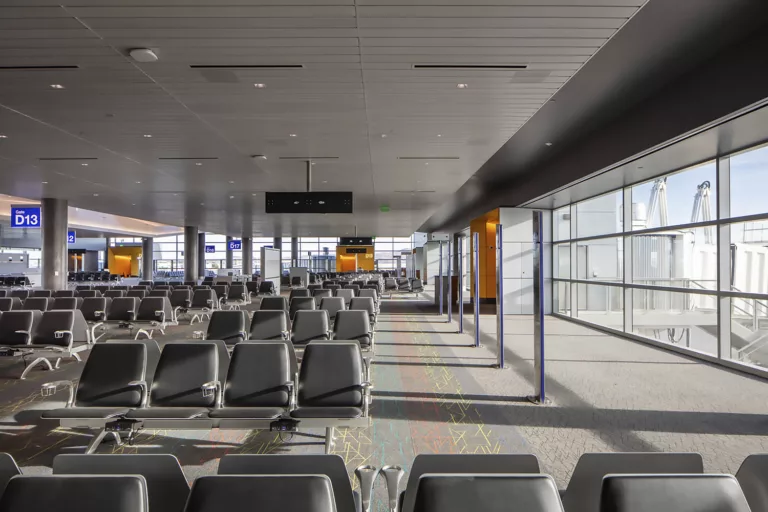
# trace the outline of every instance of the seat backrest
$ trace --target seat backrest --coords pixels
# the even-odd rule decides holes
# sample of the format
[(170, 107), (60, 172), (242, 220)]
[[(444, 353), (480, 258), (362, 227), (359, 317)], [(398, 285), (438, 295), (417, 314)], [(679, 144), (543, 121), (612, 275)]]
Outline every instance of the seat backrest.
[(378, 302), (378, 293), (376, 289), (367, 288), (365, 289), (361, 289), (358, 298), (371, 298), (374, 302), (374, 303)]
[(540, 472), (538, 460), (535, 455), (527, 454), (419, 454), (415, 458), (409, 475), (402, 506), (402, 512), (413, 512), (417, 490), (420, 478), (424, 475), (433, 473), (446, 474), (523, 474)]
[(248, 327), (248, 317), (247, 312), (238, 310), (231, 310), (227, 311), (221, 310), (217, 310), (212, 313), (207, 330), (206, 338), (212, 340), (221, 340), (228, 344), (238, 343), (247, 339)]
[(166, 298), (170, 297), (171, 292), (170, 288), (166, 288), (168, 289), (155, 289), (151, 290), (147, 296), (148, 297), (166, 297)]
[(356, 340), (364, 344), (369, 344), (371, 335), (369, 318), (367, 312), (360, 310), (344, 310), (337, 313), (334, 325), (334, 339), (339, 340)]
[(257, 340), (280, 340), (285, 339), (288, 328), (287, 318), (285, 312), (280, 310), (260, 310), (254, 311), (250, 326), (250, 338)]
[(99, 285), (94, 287), (93, 289), (100, 291), (103, 295), (106, 291), (108, 291), (112, 288), (108, 285)]
[(281, 310), (286, 311), (288, 310), (286, 298), (281, 296), (277, 296), (273, 297), (264, 297), (261, 301), (259, 307), (260, 310)]
[(104, 293), (104, 297), (113, 298), (125, 297), (126, 291), (122, 290), (109, 290), (105, 292)]
[(80, 309), (86, 321), (95, 322), (100, 322), (106, 319), (109, 306), (111, 302), (110, 298), (98, 297), (89, 297), (83, 299)]
[(73, 290), (56, 290), (53, 295), (54, 298), (58, 298), (75, 297), (75, 291)]
[(274, 293), (275, 289), (274, 284), (272, 281), (262, 281), (259, 285), (258, 291), (263, 294), (270, 293)]
[(288, 297), (289, 303), (295, 298), (301, 297), (303, 298), (312, 296), (310, 290), (306, 288), (297, 288), (291, 290)]
[(353, 342), (349, 343), (341, 342), (316, 342), (309, 343), (305, 350), (300, 371), (298, 395), (298, 403), (300, 407), (362, 407), (363, 396), (361, 387), (362, 381), (362, 357), (359, 344)]
[(315, 300), (316, 304), (319, 305), (322, 299), (334, 296), (332, 290), (320, 289), (316, 289), (312, 291), (312, 295)]
[(53, 310), (72, 310), (77, 309), (78, 303), (78, 299), (74, 297), (58, 297), (53, 300), (53, 303), (50, 309)]
[(703, 461), (701, 455), (696, 453), (585, 453), (579, 459), (563, 496), (563, 504), (567, 512), (595, 512), (599, 511), (600, 495), (603, 478), (609, 474), (688, 474), (703, 473)]
[(314, 291), (314, 290), (321, 289), (323, 288), (322, 284), (310, 284), (307, 286), (307, 290), (309, 290), (312, 295)]
[(768, 455), (764, 454), (755, 454), (747, 457), (743, 462), (736, 475), (736, 477), (743, 491), (752, 512), (763, 512), (768, 511)]
[(297, 310), (293, 317), (292, 328), (292, 340), (294, 344), (305, 344), (311, 342), (309, 341), (328, 339), (329, 330), (330, 330), (328, 313), (323, 310)]
[(113, 298), (108, 313), (108, 320), (113, 321), (131, 321), (135, 320), (139, 301), (136, 297), (124, 297), (120, 298)]
[(299, 286), (302, 284), (302, 280), (301, 277), (297, 276), (295, 276), (291, 278), (291, 285), (295, 286)]
[(42, 312), (48, 310), (49, 306), (50, 299), (46, 297), (30, 297), (23, 301), (23, 308), (26, 310), (37, 310)]
[(194, 309), (210, 308), (214, 308), (217, 302), (217, 296), (215, 292), (209, 288), (201, 289), (195, 290), (192, 297), (192, 301), (191, 308)]
[(210, 288), (216, 293), (216, 296), (220, 298), (223, 297), (227, 297), (228, 291), (228, 286), (224, 284), (219, 284), (221, 285), (214, 285)]
[(75, 287), (75, 291), (81, 291), (90, 290), (92, 289), (92, 285), (78, 285)]
[(213, 407), (215, 402), (215, 396), (204, 396), (201, 390), (203, 384), (213, 381), (217, 381), (219, 377), (219, 363), (217, 344), (204, 342), (172, 343), (166, 344), (162, 351), (151, 387), (149, 406), (174, 407)]
[[(15, 302), (14, 298), (10, 297), (0, 297), (0, 312), (11, 311), (14, 307)], [(15, 300), (18, 301), (18, 299)]]
[(231, 300), (246, 300), (248, 297), (248, 292), (244, 284), (238, 283), (234, 283), (228, 288), (227, 298)]
[(190, 490), (189, 485), (177, 458), (170, 454), (62, 454), (54, 457), (52, 467), (53, 475), (141, 475), (146, 481), (149, 506), (149, 511), (183, 512)]
[(349, 310), (362, 310), (367, 312), (370, 316), (374, 315), (376, 310), (374, 300), (369, 297), (356, 297), (351, 299)]
[(290, 399), (290, 392), (285, 383), (293, 382), (289, 354), (286, 344), (281, 342), (275, 343), (260, 342), (254, 343), (245, 342), (237, 345), (232, 354), (226, 383), (224, 387), (223, 407), (288, 407)]
[(320, 309), (327, 311), (330, 319), (335, 320), (339, 311), (345, 310), (346, 308), (343, 297), (322, 297), (320, 305)]
[(179, 289), (174, 289), (171, 294), (170, 299), (171, 306), (175, 308), (179, 307), (184, 308), (189, 307), (191, 303), (192, 293), (189, 288), (183, 288)]
[(516, 474), (428, 474), (421, 477), (418, 484), (413, 512), (461, 512), (469, 510), (478, 510), (491, 512), (513, 510), (532, 512), (562, 512), (563, 508), (558, 493), (556, 485), (551, 476), (538, 474), (523, 475)]
[(735, 477), (728, 475), (696, 474), (691, 475), (679, 474), (646, 474), (644, 475), (608, 475), (603, 479), (600, 503), (600, 512), (657, 512), (666, 510), (678, 512), (750, 512), (749, 506)]
[(53, 290), (40, 289), (38, 290), (33, 290), (31, 296), (32, 297), (45, 297), (49, 298), (53, 297)]
[(316, 309), (315, 299), (311, 297), (296, 297), (290, 301), (289, 316), (293, 319), (297, 311), (304, 310), (312, 310)]
[[(29, 310), (20, 310), (16, 311), (11, 311), (3, 312), (0, 316), (0, 345), (14, 346), (19, 345), (25, 345), (30, 342), (34, 329), (34, 312)], [(26, 334), (16, 331), (22, 331), (29, 334)]]
[(328, 289), (334, 292), (337, 290), (341, 289), (341, 286), (337, 284), (333, 283), (329, 283), (331, 284), (325, 284), (323, 288)]
[(339, 289), (334, 291), (334, 295), (338, 297), (342, 297), (344, 300), (348, 307), (354, 297), (354, 290), (350, 289)]
[(131, 297), (141, 299), (145, 298), (147, 295), (147, 291), (142, 289), (132, 289), (127, 291), (126, 296), (127, 297)]
[(185, 511), (190, 512), (251, 512), (255, 510), (262, 512), (283, 512), (290, 511), (313, 512), (336, 512), (331, 481), (324, 475), (281, 475), (277, 476), (233, 475), (201, 476), (195, 480)]
[(138, 475), (41, 475), (33, 476), (19, 475), (11, 479), (0, 499), (0, 510), (4, 512), (33, 512), (48, 511), (69, 512), (102, 512), (107, 509), (111, 512), (148, 512), (147, 487), (144, 478)]
[(139, 281), (138, 286), (143, 286), (149, 288), (147, 289), (152, 289), (155, 283), (153, 281), (149, 280), (141, 280), (143, 281)]
[(12, 290), (10, 296), (13, 297), (17, 297), (23, 300), (27, 299), (30, 295), (30, 291), (28, 290)]
[(167, 315), (165, 306), (169, 299), (165, 296), (161, 297), (147, 297), (141, 300), (138, 306), (136, 320), (145, 322), (156, 321), (170, 321), (171, 319), (168, 314)]
[(47, 311), (42, 314), (42, 318), (37, 327), (32, 338), (32, 345), (61, 346), (67, 346), (73, 341), (73, 335), (75, 319), (75, 311), (71, 310), (62, 310), (58, 311)]
[(210, 290), (210, 286), (208, 285), (196, 285), (192, 287), (193, 291), (193, 292), (199, 290)]
[(102, 295), (101, 291), (95, 290), (79, 290), (81, 291), (77, 291), (77, 296), (82, 298), (97, 297), (101, 297)]
[(145, 344), (127, 341), (121, 342), (97, 343), (92, 347), (78, 383), (75, 398), (75, 405), (79, 407), (138, 407), (141, 403), (141, 389), (137, 386), (129, 386), (129, 382), (146, 380), (146, 371), (148, 355)]
[(342, 457), (338, 455), (306, 454), (287, 455), (261, 454), (232, 454), (221, 457), (218, 468), (218, 475), (324, 475), (330, 479), (338, 512), (355, 512), (355, 506), (349, 477)]
[(7, 453), (0, 453), (0, 494), (1, 496), (9, 480), (13, 477), (22, 473), (12, 456)]

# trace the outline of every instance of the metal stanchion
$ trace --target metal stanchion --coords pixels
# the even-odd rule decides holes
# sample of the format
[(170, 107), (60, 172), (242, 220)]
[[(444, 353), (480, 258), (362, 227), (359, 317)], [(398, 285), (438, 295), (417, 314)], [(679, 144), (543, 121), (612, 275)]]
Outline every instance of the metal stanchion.
[(535, 394), (528, 399), (536, 404), (546, 404), (545, 379), (544, 324), (544, 312), (543, 245), (542, 211), (533, 211), (533, 273), (534, 337), (534, 382)]
[(452, 267), (452, 258), (451, 243), (450, 239), (447, 243), (447, 273), (448, 277), (447, 282), (447, 322), (450, 323), (452, 322), (452, 310), (453, 306), (452, 295), (452, 276), (453, 272)]
[(480, 310), (479, 259), (479, 233), (475, 232), (473, 236), (473, 251), (474, 255), (473, 262), (474, 274), (473, 278), (474, 292), (474, 315), (475, 337), (475, 346), (480, 348), (480, 328), (479, 324)]
[(463, 236), (458, 239), (457, 253), (458, 259), (458, 325), (458, 333), (464, 333), (464, 312), (463, 305), (464, 301), (463, 297), (464, 293), (463, 278), (464, 278), (463, 257)]
[(497, 365), (499, 369), (505, 369), (504, 360), (504, 297), (503, 274), (503, 232), (501, 223), (496, 225), (496, 279), (497, 283), (496, 292), (497, 316), (498, 361)]
[(443, 314), (443, 297), (444, 299), (443, 290), (444, 292), (443, 283), (443, 243), (441, 240), (439, 243), (439, 315), (442, 316)]

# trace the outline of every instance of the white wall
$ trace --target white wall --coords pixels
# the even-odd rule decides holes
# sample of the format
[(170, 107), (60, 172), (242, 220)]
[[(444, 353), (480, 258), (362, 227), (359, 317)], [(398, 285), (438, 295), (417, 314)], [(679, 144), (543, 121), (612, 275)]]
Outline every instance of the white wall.
[[(423, 277), (424, 282), (432, 283), (434, 276), (439, 276), (439, 265), (440, 261), (439, 252), (439, 242), (426, 242), (424, 245), (424, 255), (426, 263), (426, 272), (425, 277)], [(443, 275), (448, 275), (447, 242), (443, 242)]]

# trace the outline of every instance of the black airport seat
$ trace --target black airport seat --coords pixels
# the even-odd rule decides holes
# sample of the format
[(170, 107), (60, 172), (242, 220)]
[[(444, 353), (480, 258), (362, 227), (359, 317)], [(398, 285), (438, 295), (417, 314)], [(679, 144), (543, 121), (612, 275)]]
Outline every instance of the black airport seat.
[(21, 471), (12, 456), (7, 453), (0, 453), (0, 496), (10, 480), (13, 476), (21, 475)]
[(106, 321), (112, 323), (130, 323), (136, 320), (136, 316), (138, 308), (139, 300), (135, 297), (112, 298), (108, 311)]
[(30, 297), (23, 301), (23, 309), (28, 310), (37, 310), (43, 312), (48, 310), (52, 302), (48, 297)]
[(147, 289), (152, 289), (155, 284), (157, 284), (150, 280), (141, 280), (143, 281), (139, 281), (138, 286), (141, 286), (146, 288)]
[[(315, 340), (330, 340), (330, 330), (328, 314), (322, 310), (297, 310), (292, 319), (291, 340), (294, 345), (305, 345)], [(312, 309), (314, 308), (314, 301), (310, 298)]]
[(228, 294), (229, 286), (225, 284), (216, 284), (211, 287), (212, 291), (214, 291), (219, 299), (219, 303), (226, 303), (226, 298)]
[(263, 281), (259, 284), (258, 293), (260, 295), (275, 295), (276, 293), (274, 282), (270, 281)]
[(281, 296), (275, 296), (273, 297), (264, 297), (261, 301), (259, 306), (259, 310), (279, 310), (284, 311), (288, 314), (288, 303), (285, 297)]
[(308, 289), (311, 295), (314, 291), (314, 290), (323, 289), (323, 285), (321, 284), (309, 284), (307, 287), (307, 291)]
[(376, 323), (377, 317), (376, 307), (373, 299), (369, 297), (354, 297), (351, 301), (348, 309), (353, 310), (361, 310), (367, 312), (369, 318), (369, 322), (373, 325)]
[(480, 510), (490, 512), (517, 510), (528, 512), (562, 512), (563, 509), (554, 480), (549, 475), (493, 474), (429, 474), (421, 477), (418, 484), (413, 512), (463, 512), (469, 510)]
[(218, 302), (216, 293), (207, 287), (206, 289), (199, 289), (194, 291), (190, 305), (187, 312), (192, 315), (191, 324), (196, 320), (202, 321), (202, 317), (209, 317), (211, 312), (216, 309), (218, 309)]
[(83, 291), (90, 290), (92, 289), (92, 285), (78, 285), (75, 287), (75, 291)]
[(126, 291), (124, 290), (109, 290), (105, 292), (104, 292), (103, 296), (109, 298), (116, 298), (125, 297)]
[(141, 300), (147, 296), (147, 291), (143, 289), (130, 289), (132, 290), (128, 290), (125, 296), (127, 297), (136, 298)]
[[(43, 313), (41, 319), (34, 332), (29, 347), (36, 359), (27, 365), (20, 378), (24, 379), (32, 369), (43, 363), (51, 371), (58, 367), (58, 359), (71, 357), (81, 362), (79, 352), (89, 349), (87, 344), (74, 345), (75, 310), (51, 311)], [(57, 359), (56, 366), (52, 365), (49, 359)]]
[(52, 304), (50, 308), (51, 311), (56, 310), (72, 310), (79, 309), (79, 307), (82, 303), (83, 299), (79, 298), (71, 297), (58, 297), (54, 299)]
[(138, 475), (56, 475), (34, 476), (20, 475), (11, 479), (0, 499), (0, 512), (37, 512), (44, 511), (71, 512), (102, 512), (106, 510), (113, 512), (148, 512), (147, 487), (144, 478)]
[[(216, 405), (221, 390), (219, 382), (219, 356), (217, 344), (209, 342), (193, 342), (189, 343), (167, 343), (161, 353), (147, 401), (147, 407), (132, 410), (125, 416), (130, 419), (143, 420), (147, 428), (170, 428), (161, 420), (170, 420), (204, 418), (208, 418), (208, 410)], [(159, 423), (149, 426), (147, 420), (159, 420)]]
[(743, 491), (752, 512), (764, 512), (768, 511), (768, 454), (755, 454), (747, 457), (742, 463), (736, 475), (736, 477)]
[(304, 298), (307, 297), (311, 297), (311, 293), (309, 289), (305, 288), (295, 288), (290, 291), (288, 299), (289, 303), (295, 298), (300, 297)]
[(354, 296), (358, 296), (361, 286), (360, 285), (352, 284), (347, 284), (342, 286), (342, 289), (349, 289), (354, 291)]
[(379, 309), (379, 298), (377, 289), (366, 288), (365, 289), (361, 289), (358, 298), (368, 298), (372, 299), (375, 305), (377, 313)]
[(241, 283), (233, 283), (229, 288), (227, 292), (226, 299), (227, 304), (231, 307), (238, 307), (250, 303), (250, 295), (245, 285)]
[(315, 300), (311, 297), (297, 297), (291, 300), (290, 299), (289, 315), (292, 321), (293, 321), (296, 312), (306, 310), (316, 310)]
[(17, 348), (21, 348), (30, 344), (33, 335), (42, 317), (41, 311), (33, 310), (20, 310), (4, 312), (0, 315), (0, 347)]
[(336, 320), (334, 324), (333, 333), (334, 340), (338, 340), (357, 341), (363, 349), (372, 348), (373, 340), (373, 335), (367, 313), (361, 310), (342, 310), (337, 313)]
[(102, 297), (102, 293), (100, 291), (96, 290), (79, 290), (81, 291), (77, 291), (76, 295), (81, 298), (85, 298)]
[(322, 297), (320, 305), (320, 309), (326, 311), (328, 314), (330, 322), (335, 322), (338, 312), (346, 310), (346, 308), (343, 297)]
[(192, 301), (192, 291), (188, 288), (183, 288), (181, 289), (174, 289), (170, 296), (170, 304), (174, 311), (174, 319), (178, 322), (178, 311), (185, 311), (191, 307)]
[(135, 320), (130, 323), (135, 327), (139, 327), (136, 337), (143, 332), (150, 339), (154, 330), (158, 330), (164, 335), (164, 330), (173, 320), (173, 314), (169, 299), (166, 297), (146, 297), (140, 301), (136, 311)]
[(54, 457), (52, 467), (53, 475), (141, 475), (146, 481), (149, 506), (150, 511), (182, 512), (191, 490), (177, 458), (169, 454), (62, 454)]
[(340, 285), (333, 283), (328, 283), (323, 285), (323, 288), (326, 289), (331, 290), (334, 294), (335, 295), (335, 291), (341, 289), (341, 285)]
[(218, 475), (323, 475), (328, 477), (331, 483), (336, 504), (336, 512), (357, 512), (350, 480), (342, 457), (338, 455), (306, 454), (298, 454), (289, 456), (269, 454), (228, 454), (220, 458), (218, 469)]
[(239, 343), (248, 339), (248, 332), (249, 320), (247, 312), (238, 310), (224, 311), (214, 311), (211, 315), (206, 334), (206, 339), (213, 340), (222, 340), (228, 345), (233, 345)]
[(252, 319), (250, 325), (249, 339), (270, 341), (271, 340), (287, 340), (289, 336), (289, 332), (287, 318), (284, 311), (280, 310), (258, 310), (253, 312)]
[(277, 419), (290, 409), (293, 402), (293, 389), (296, 377), (291, 373), (291, 355), (286, 344), (281, 342), (245, 342), (237, 345), (233, 350), (220, 408), (212, 409), (209, 414), (210, 418), (218, 419), (219, 428), (236, 428), (246, 426), (248, 420)]
[(33, 290), (31, 296), (32, 297), (44, 297), (49, 298), (53, 297), (53, 290), (40, 289), (38, 290)]
[(210, 286), (208, 285), (196, 285), (192, 288), (193, 292), (199, 290), (210, 290)]
[(56, 290), (53, 295), (54, 298), (56, 298), (75, 297), (75, 291), (73, 290)]
[(603, 479), (600, 503), (600, 512), (656, 512), (668, 510), (678, 512), (750, 512), (749, 506), (736, 478), (729, 475), (696, 474), (692, 475), (676, 474), (646, 475), (608, 475)]
[(113, 286), (112, 289), (118, 290), (122, 290), (127, 292), (130, 288), (129, 286), (123, 285), (119, 285), (117, 286)]
[(8, 290), (2, 289), (0, 289), (0, 298), (9, 296), (8, 295)]
[(295, 287), (303, 287), (305, 283), (302, 281), (301, 277), (295, 276), (291, 278), (290, 282), (290, 286)]
[(328, 477), (320, 475), (281, 475), (275, 476), (226, 475), (222, 476), (206, 476), (197, 478), (194, 483), (184, 512), (285, 512), (290, 511), (313, 512), (336, 512), (332, 486)]
[(697, 453), (585, 453), (579, 458), (562, 498), (566, 512), (598, 512), (600, 507), (600, 495), (603, 478), (609, 474), (690, 474), (703, 473), (703, 461), (701, 455)]
[(198, 284), (196, 280), (185, 280), (187, 281), (183, 281), (183, 285), (193, 288), (198, 285)]
[(108, 291), (112, 289), (111, 288), (109, 285), (97, 285), (99, 286), (95, 286), (92, 288), (99, 291), (103, 294)]
[(419, 293), (423, 293), (424, 289), (423, 286), (423, 282), (419, 279), (411, 279), (410, 281), (410, 285), (411, 291), (417, 294), (418, 295)]
[(245, 285), (250, 297), (251, 296), (258, 295), (259, 291), (259, 283), (255, 280), (251, 280), (253, 281), (246, 281)]
[(134, 285), (129, 287), (129, 290), (143, 290), (147, 292), (151, 290), (152, 286), (150, 281), (150, 285), (142, 284)]
[(14, 297), (18, 298), (22, 301), (27, 299), (31, 294), (29, 290), (12, 290), (10, 294), (10, 297)]
[(321, 289), (317, 289), (312, 291), (312, 296), (314, 299), (317, 306), (319, 307), (321, 302), (323, 298), (329, 298), (333, 296), (333, 292), (330, 290)]
[(346, 305), (348, 309), (351, 302), (354, 297), (355, 299), (355, 294), (354, 290), (350, 289), (339, 289), (334, 291), (334, 296), (343, 298)]
[(14, 310), (18, 310), (22, 309), (22, 304), (20, 299), (15, 297), (2, 297), (0, 300), (0, 312), (2, 312)]
[(91, 340), (95, 342), (95, 329), (103, 324), (107, 317), (107, 313), (111, 304), (112, 299), (104, 297), (89, 297), (84, 299), (83, 298), (79, 308), (91, 330)]
[(148, 293), (146, 297), (162, 297), (169, 298), (171, 293), (171, 289), (156, 289), (157, 288), (154, 289)]

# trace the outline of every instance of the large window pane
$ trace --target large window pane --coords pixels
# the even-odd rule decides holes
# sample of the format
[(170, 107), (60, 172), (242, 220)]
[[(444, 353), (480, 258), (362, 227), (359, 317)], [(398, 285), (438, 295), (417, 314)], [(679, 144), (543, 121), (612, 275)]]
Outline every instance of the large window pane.
[(641, 229), (670, 226), (698, 222), (716, 218), (716, 162), (709, 162), (632, 187), (633, 215), (633, 229)]
[(558, 244), (553, 246), (553, 276), (557, 278), (570, 278), (570, 272), (571, 260), (570, 256), (571, 248), (570, 244), (566, 243), (567, 244)]
[(623, 289), (619, 287), (578, 283), (571, 286), (577, 286), (578, 299), (578, 306), (577, 317), (586, 321), (619, 330), (623, 330)]
[(576, 246), (576, 268), (577, 272), (576, 279), (610, 282), (623, 282), (623, 239), (616, 237), (602, 239), (578, 242)]
[(768, 183), (768, 146), (764, 146), (730, 157), (731, 217), (768, 213), (768, 204), (765, 199), (765, 191), (761, 184)]
[(622, 217), (621, 213), (622, 195), (621, 191), (617, 191), (602, 196), (580, 202), (576, 205), (577, 213), (577, 237), (580, 238), (615, 233), (621, 231), (621, 221)]
[(764, 337), (768, 324), (768, 300), (736, 297), (731, 300), (731, 330), (730, 340), (731, 344), (730, 359), (740, 363), (748, 364), (768, 369), (768, 338)]
[(560, 314), (571, 316), (570, 299), (570, 287), (573, 285), (569, 282), (555, 281), (553, 283), (554, 288), (553, 305), (554, 311)]
[(731, 252), (732, 256), (731, 273), (731, 282), (733, 291), (739, 292), (768, 294), (768, 221), (757, 221), (759, 222), (736, 223), (730, 225), (731, 231)]
[(632, 236), (633, 256), (633, 283), (644, 285), (713, 290), (717, 289), (717, 246), (715, 242), (715, 226), (681, 231), (672, 230), (646, 235)]
[(566, 206), (566, 207), (555, 210), (553, 218), (553, 236), (555, 241), (571, 239), (571, 235), (570, 231), (571, 227), (571, 211), (570, 206)]

